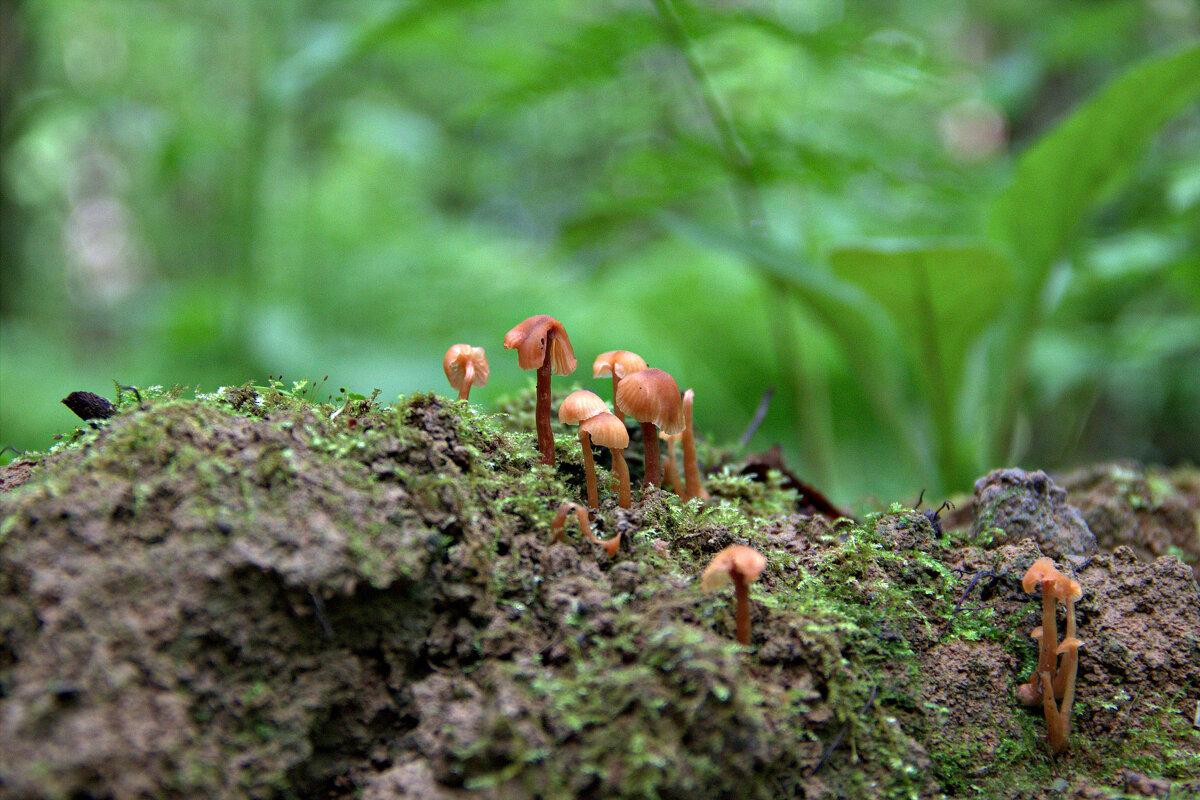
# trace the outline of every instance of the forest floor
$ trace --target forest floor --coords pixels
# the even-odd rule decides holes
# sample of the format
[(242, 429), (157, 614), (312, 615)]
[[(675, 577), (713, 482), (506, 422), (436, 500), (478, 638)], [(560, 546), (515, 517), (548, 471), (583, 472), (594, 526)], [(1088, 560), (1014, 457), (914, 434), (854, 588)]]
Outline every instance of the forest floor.
[[(470, 404), (417, 394), (388, 407), (352, 394), (322, 404), (272, 382), (185, 400), (174, 390), (123, 403), (115, 417), (0, 469), (0, 798), (426, 798), (1053, 798), (1200, 797), (1200, 472), (1108, 463), (1054, 477), (1012, 470), (992, 473), (940, 517), (899, 503), (858, 520), (825, 513), (779, 461), (700, 448), (711, 502), (683, 502), (671, 492), (636, 493), (632, 509), (619, 509), (606, 487), (593, 525), (601, 538), (622, 535), (613, 559), (569, 524), (564, 542), (551, 543), (550, 522), (562, 500), (582, 502), (584, 475), (577, 437), (559, 428), (557, 468), (541, 466), (533, 447), (531, 394), (488, 416)], [(1041, 709), (1018, 704), (1014, 692), (1035, 670), (1042, 603), (1020, 585), (1026, 569), (1042, 554), (1081, 584), (1077, 637), (1083, 641), (1068, 751), (1051, 755)], [(751, 591), (751, 642), (735, 643), (733, 590), (703, 592), (698, 577), (714, 554), (738, 542), (767, 556), (767, 567)]]

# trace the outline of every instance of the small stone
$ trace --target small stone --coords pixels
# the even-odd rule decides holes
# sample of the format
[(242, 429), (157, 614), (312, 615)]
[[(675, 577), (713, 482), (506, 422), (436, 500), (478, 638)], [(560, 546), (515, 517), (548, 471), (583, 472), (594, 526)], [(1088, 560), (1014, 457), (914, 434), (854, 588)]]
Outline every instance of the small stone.
[(978, 536), (988, 529), (999, 528), (1004, 532), (992, 544), (997, 545), (1015, 542), (1028, 537), (1036, 540), (1042, 552), (1050, 558), (1059, 560), (1065, 557), (1087, 557), (1097, 552), (1097, 542), (1078, 509), (1066, 503), (1066, 492), (1041, 470), (1030, 472), (1014, 468), (994, 470), (975, 482), (974, 497), (975, 516), (972, 525), (972, 534)]

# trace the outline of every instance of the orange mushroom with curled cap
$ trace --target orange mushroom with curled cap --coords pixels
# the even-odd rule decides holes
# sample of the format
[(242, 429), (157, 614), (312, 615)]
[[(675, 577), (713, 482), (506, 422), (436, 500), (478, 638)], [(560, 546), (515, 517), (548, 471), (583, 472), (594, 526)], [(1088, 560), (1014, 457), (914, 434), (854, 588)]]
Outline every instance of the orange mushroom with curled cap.
[(550, 425), (551, 401), (550, 385), (551, 371), (560, 375), (568, 375), (576, 369), (577, 363), (570, 341), (561, 322), (547, 315), (535, 315), (527, 318), (510, 330), (504, 337), (503, 348), (518, 350), (518, 364), (521, 369), (535, 369), (537, 374), (536, 403), (535, 417), (539, 450), (544, 464), (553, 466), (555, 462), (553, 434)]
[(636, 372), (647, 369), (647, 362), (634, 352), (622, 350), (604, 352), (596, 358), (593, 364), (593, 377), (597, 378), (611, 376), (612, 380), (615, 415), (624, 423), (624, 415), (616, 405), (616, 398), (619, 385), (621, 379)]
[(617, 406), (642, 424), (643, 442), (645, 450), (645, 477), (643, 486), (661, 486), (661, 461), (657, 435), (660, 428), (667, 434), (681, 433), (685, 428), (681, 398), (677, 383), (668, 373), (651, 367), (633, 374), (621, 381), (617, 394)]
[[(608, 407), (604, 400), (594, 393), (587, 390), (577, 390), (568, 395), (559, 406), (559, 420), (564, 424), (579, 425), (586, 420), (608, 411)], [(579, 436), (585, 470), (588, 502), (589, 508), (598, 508), (598, 497), (594, 464), (589, 433), (580, 425)]]
[(718, 588), (731, 580), (734, 584), (737, 604), (736, 613), (736, 636), (739, 643), (747, 646), (750, 641), (749, 584), (758, 578), (767, 564), (765, 556), (752, 548), (742, 545), (732, 545), (719, 552), (712, 560), (703, 572), (701, 582), (702, 589), (707, 590)]
[(470, 391), (473, 385), (486, 386), (489, 375), (489, 366), (483, 348), (460, 343), (452, 345), (446, 352), (443, 362), (444, 371), (451, 387), (459, 391), (459, 400), (468, 400)]

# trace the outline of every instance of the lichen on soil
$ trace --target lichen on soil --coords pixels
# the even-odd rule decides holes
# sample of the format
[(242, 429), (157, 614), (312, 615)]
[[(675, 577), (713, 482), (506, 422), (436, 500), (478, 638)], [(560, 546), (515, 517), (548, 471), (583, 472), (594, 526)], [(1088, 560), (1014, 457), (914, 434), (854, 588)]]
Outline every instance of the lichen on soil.
[[(1054, 552), (1060, 566), (1083, 585), (1078, 634), (1084, 641), (1069, 753), (1051, 758), (1040, 714), (1019, 705), (1012, 694), (1035, 664), (1040, 605), (1021, 591), (1020, 576), (1052, 541), (983, 524), (969, 497), (936, 529), (924, 513), (898, 504), (860, 520), (813, 517), (779, 473), (749, 470), (732, 454), (707, 446), (709, 505), (654, 491), (625, 511), (606, 498), (594, 523), (600, 538), (623, 534), (616, 559), (569, 529), (565, 541), (551, 545), (548, 526), (560, 501), (581, 499), (584, 479), (577, 438), (559, 427), (557, 468), (541, 466), (528, 423), (532, 392), (512, 398), (493, 416), (470, 404), (421, 393), (386, 406), (363, 396), (316, 404), (274, 382), (183, 400), (173, 391), (123, 403), (117, 416), (94, 429), (80, 428), (52, 453), (29, 456), (0, 471), (0, 796), (18, 798), (287, 797), (433, 798), (1091, 798), (1200, 796), (1200, 601), (1193, 569), (1200, 559), (1200, 479), (1195, 471), (1104, 465), (1061, 478), (1066, 498), (1094, 533), (1095, 553)], [(697, 577), (713, 554), (737, 542), (764, 552), (769, 566), (752, 590), (752, 642), (735, 643), (732, 592), (702, 594)]]

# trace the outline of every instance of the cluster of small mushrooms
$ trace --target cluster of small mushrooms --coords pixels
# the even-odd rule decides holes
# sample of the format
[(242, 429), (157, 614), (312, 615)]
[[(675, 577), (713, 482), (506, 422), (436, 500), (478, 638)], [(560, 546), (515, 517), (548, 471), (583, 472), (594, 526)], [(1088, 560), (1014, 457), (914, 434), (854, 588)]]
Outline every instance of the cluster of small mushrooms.
[[(1060, 573), (1049, 558), (1042, 557), (1035, 561), (1022, 579), (1023, 590), (1033, 594), (1040, 585), (1043, 606), (1042, 625), (1032, 630), (1031, 637), (1040, 641), (1039, 660), (1028, 682), (1016, 688), (1018, 699), (1030, 706), (1042, 705), (1047, 725), (1050, 748), (1056, 755), (1068, 749), (1068, 736), (1075, 690), (1079, 648), (1082, 643), (1076, 636), (1075, 602), (1083, 596), (1080, 584)], [(1062, 643), (1058, 641), (1056, 612), (1059, 601), (1066, 605), (1066, 630)], [(1055, 702), (1059, 697), (1062, 701), (1061, 707)]]
[[(665, 473), (672, 489), (685, 500), (710, 499), (702, 484), (697, 460), (693, 427), (694, 390), (681, 393), (676, 382), (668, 373), (648, 366), (644, 359), (632, 352), (620, 350), (599, 354), (593, 364), (593, 378), (611, 377), (613, 390), (613, 412), (599, 395), (583, 389), (570, 393), (559, 406), (558, 417), (563, 424), (577, 425), (585, 470), (588, 509), (599, 509), (599, 498), (591, 445), (609, 448), (617, 483), (618, 506), (631, 508), (630, 475), (623, 455), (630, 441), (625, 419), (626, 414), (641, 424), (645, 454), (644, 492), (662, 486), (663, 468), (658, 439), (660, 435), (669, 445)], [(524, 320), (504, 335), (503, 348), (517, 350), (519, 368), (536, 371), (535, 425), (542, 464), (555, 465), (554, 441), (551, 426), (551, 373), (565, 376), (574, 372), (578, 364), (563, 323), (548, 315), (535, 315)], [(717, 554), (702, 575), (702, 587), (706, 590), (731, 582), (735, 585), (737, 640), (749, 644), (749, 586), (765, 568), (766, 558), (751, 548), (735, 544)], [(457, 343), (448, 349), (443, 360), (444, 373), (461, 400), (468, 400), (472, 385), (486, 386), (490, 370), (483, 348)], [(575, 514), (584, 537), (604, 547), (610, 558), (617, 556), (621, 534), (602, 542), (591, 532), (588, 511), (574, 502), (562, 503), (551, 526), (554, 542), (561, 537), (568, 515)], [(676, 465), (675, 445), (682, 440), (684, 474), (681, 482)]]
[[(672, 488), (686, 500), (709, 497), (702, 484), (696, 456), (692, 417), (694, 393), (690, 388), (681, 395), (675, 379), (662, 370), (649, 368), (645, 360), (633, 352), (618, 350), (599, 354), (593, 364), (593, 378), (611, 377), (613, 389), (613, 413), (603, 399), (587, 389), (571, 392), (560, 405), (558, 413), (560, 423), (578, 426), (587, 478), (588, 508), (598, 509), (598, 495), (591, 444), (607, 447), (613, 454), (613, 468), (618, 480), (618, 503), (623, 509), (631, 506), (629, 476), (623, 453), (630, 443), (624, 419), (627, 414), (642, 425), (646, 470), (643, 488), (662, 485), (663, 468), (658, 440), (660, 436), (668, 442), (667, 478)], [(576, 371), (577, 359), (562, 323), (546, 314), (527, 318), (505, 334), (503, 348), (517, 350), (519, 368), (537, 371), (535, 425), (543, 464), (555, 465), (554, 439), (551, 429), (551, 374), (567, 375)], [(473, 385), (485, 386), (490, 372), (483, 348), (457, 343), (449, 348), (442, 364), (451, 386), (459, 391), (459, 399), (466, 400)], [(685, 478), (681, 483), (675, 461), (675, 443), (682, 439)]]

